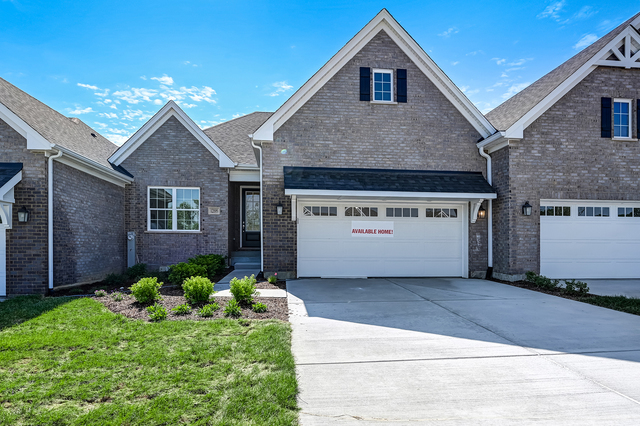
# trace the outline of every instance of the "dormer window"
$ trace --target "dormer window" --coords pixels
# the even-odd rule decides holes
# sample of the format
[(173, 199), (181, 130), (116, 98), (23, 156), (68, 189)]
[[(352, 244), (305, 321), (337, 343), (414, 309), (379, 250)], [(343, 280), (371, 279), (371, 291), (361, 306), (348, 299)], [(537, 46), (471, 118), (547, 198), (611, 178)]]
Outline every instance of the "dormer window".
[(625, 99), (615, 99), (614, 102), (614, 138), (631, 138), (631, 110), (632, 112), (631, 100)]
[(393, 70), (373, 69), (374, 79), (374, 101), (379, 102), (393, 102)]

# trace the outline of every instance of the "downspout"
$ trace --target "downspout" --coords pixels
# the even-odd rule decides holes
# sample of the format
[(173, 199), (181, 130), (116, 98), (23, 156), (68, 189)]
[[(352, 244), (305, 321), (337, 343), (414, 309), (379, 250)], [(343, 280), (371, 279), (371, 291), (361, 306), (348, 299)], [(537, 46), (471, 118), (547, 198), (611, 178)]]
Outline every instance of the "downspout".
[[(488, 221), (488, 267), (487, 274), (486, 278), (491, 278), (493, 270), (493, 243), (492, 220), (492, 199), (488, 199), (488, 207), (487, 211)], [(491, 186), (492, 182), (492, 166), (491, 159), (490, 155), (485, 152), (483, 147), (479, 147), (479, 154), (486, 159), (487, 163), (487, 181)]]
[(253, 138), (253, 134), (249, 135), (251, 139), (251, 143), (252, 147), (259, 150), (260, 154), (259, 164), (260, 170), (260, 231), (261, 263), (261, 272), (264, 272), (264, 243), (263, 220), (263, 160), (263, 156), (262, 147), (255, 145)]
[(59, 158), (64, 154), (60, 149), (57, 154), (48, 157), (48, 286), (51, 291), (53, 288), (53, 160)]

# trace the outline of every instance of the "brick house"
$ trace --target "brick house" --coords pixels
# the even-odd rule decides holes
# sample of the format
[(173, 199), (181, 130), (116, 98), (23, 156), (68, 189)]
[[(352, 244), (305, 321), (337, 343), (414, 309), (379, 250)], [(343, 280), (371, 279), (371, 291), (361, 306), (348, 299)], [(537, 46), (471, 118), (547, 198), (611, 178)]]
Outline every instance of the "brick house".
[[(478, 110), (386, 10), (381, 11), (274, 113), (257, 112), (202, 130), (171, 100), (121, 147), (116, 147), (76, 118), (65, 118), (0, 78), (0, 293), (16, 294), (45, 291), (58, 286), (93, 281), (140, 261), (161, 269), (199, 253), (256, 253), (262, 271), (286, 277), (450, 276), (519, 279), (529, 269), (556, 278), (640, 278), (640, 149), (638, 143), (640, 104), (640, 16), (635, 16), (485, 116)], [(17, 220), (23, 205), (30, 215), (27, 222)]]

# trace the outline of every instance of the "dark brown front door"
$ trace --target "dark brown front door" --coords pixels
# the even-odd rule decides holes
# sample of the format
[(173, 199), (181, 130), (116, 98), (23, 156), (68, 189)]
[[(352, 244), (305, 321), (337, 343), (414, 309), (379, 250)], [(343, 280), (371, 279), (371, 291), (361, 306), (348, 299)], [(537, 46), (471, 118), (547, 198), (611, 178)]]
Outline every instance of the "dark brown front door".
[(243, 188), (241, 192), (242, 202), (242, 247), (260, 247), (260, 191), (257, 189), (249, 189)]

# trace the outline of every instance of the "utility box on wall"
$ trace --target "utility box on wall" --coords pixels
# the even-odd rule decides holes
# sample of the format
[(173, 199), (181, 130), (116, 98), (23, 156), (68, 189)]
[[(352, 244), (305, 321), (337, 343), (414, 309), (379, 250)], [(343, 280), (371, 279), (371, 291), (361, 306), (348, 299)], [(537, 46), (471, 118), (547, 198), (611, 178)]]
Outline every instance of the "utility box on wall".
[(135, 232), (127, 232), (127, 263), (128, 267), (133, 267), (136, 263), (136, 254), (135, 250), (136, 242), (136, 236)]

